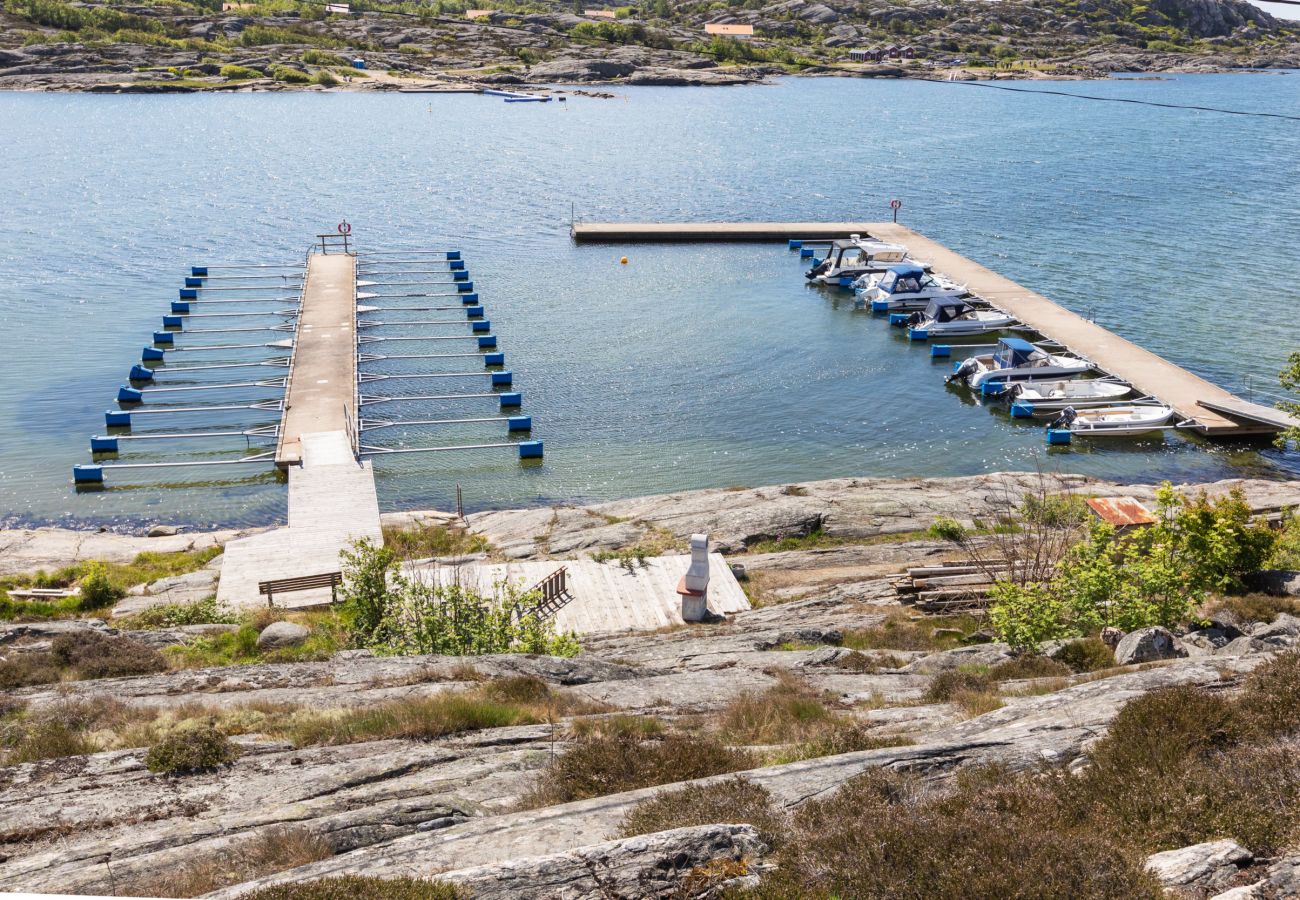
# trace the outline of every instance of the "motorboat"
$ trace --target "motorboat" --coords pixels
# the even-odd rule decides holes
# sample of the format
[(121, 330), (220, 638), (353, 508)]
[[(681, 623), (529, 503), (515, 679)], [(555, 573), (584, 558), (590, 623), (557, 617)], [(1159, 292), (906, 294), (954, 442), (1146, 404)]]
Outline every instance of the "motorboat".
[(912, 340), (926, 340), (931, 337), (951, 337), (982, 334), (1008, 328), (1019, 324), (1015, 318), (999, 310), (978, 308), (968, 301), (959, 297), (946, 296), (932, 299), (923, 312), (914, 312), (908, 320), (908, 337)]
[(1011, 416), (1019, 418), (1027, 418), (1039, 413), (1059, 410), (1069, 407), (1077, 407), (1109, 405), (1131, 393), (1131, 388), (1126, 384), (1104, 379), (1079, 379), (1050, 382), (1032, 382), (1016, 384), (1009, 391), (1011, 402)]
[(1011, 337), (1002, 337), (993, 353), (969, 357), (957, 365), (947, 381), (963, 381), (971, 388), (986, 394), (998, 394), (1014, 383), (1033, 381), (1057, 381), (1069, 379), (1089, 371), (1092, 367), (1088, 361), (1073, 356), (1053, 354), (1023, 339)]
[(873, 312), (896, 312), (926, 309), (931, 301), (938, 298), (963, 298), (969, 294), (964, 287), (926, 272), (922, 266), (911, 263), (890, 266), (882, 273), (863, 276), (856, 282), (858, 303), (864, 306), (869, 303)]
[(1047, 426), (1049, 433), (1065, 431), (1075, 437), (1118, 437), (1144, 435), (1161, 429), (1174, 417), (1175, 411), (1167, 405), (1130, 403), (1111, 406), (1076, 410), (1068, 406)]
[(859, 235), (853, 235), (847, 240), (837, 240), (832, 242), (825, 258), (814, 261), (813, 267), (806, 272), (806, 278), (813, 283), (835, 285), (853, 283), (863, 276), (884, 272), (889, 266), (907, 262), (907, 249), (901, 245), (884, 242), (869, 238), (864, 239)]

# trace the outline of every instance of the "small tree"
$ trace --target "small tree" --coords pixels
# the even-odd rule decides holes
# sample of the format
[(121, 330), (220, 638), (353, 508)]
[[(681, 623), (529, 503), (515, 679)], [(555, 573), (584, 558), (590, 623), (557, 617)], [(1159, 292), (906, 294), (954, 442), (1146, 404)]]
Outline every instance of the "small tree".
[[(1289, 391), (1300, 391), (1300, 351), (1294, 351), (1290, 355), (1286, 366), (1279, 375), (1279, 381), (1282, 387)], [(1279, 435), (1277, 441), (1279, 446), (1283, 446), (1300, 443), (1300, 427), (1292, 427), (1287, 429)], [(1285, 400), (1277, 403), (1277, 407), (1295, 417), (1300, 418), (1300, 400)]]

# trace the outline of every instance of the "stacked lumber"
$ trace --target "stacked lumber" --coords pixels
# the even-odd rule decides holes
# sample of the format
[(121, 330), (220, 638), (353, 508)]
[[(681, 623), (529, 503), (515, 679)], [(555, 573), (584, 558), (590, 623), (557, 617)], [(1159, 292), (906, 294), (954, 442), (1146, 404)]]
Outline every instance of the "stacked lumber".
[(991, 576), (1007, 570), (1006, 563), (980, 567), (967, 561), (928, 566), (912, 567), (890, 579), (901, 601), (923, 612), (940, 613), (981, 610), (987, 606), (988, 594), (993, 582)]

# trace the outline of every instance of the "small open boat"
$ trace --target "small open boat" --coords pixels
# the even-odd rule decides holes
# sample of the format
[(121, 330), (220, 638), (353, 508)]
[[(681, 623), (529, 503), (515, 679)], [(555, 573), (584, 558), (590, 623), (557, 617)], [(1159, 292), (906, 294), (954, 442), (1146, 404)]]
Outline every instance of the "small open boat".
[(938, 276), (927, 273), (922, 266), (912, 263), (905, 263), (891, 266), (882, 273), (864, 276), (855, 283), (858, 288), (858, 296), (862, 305), (870, 304), (870, 308), (875, 312), (895, 312), (925, 309), (934, 298), (960, 298), (969, 294), (964, 288)]
[(1026, 418), (1038, 413), (1063, 409), (1068, 406), (1078, 408), (1093, 405), (1107, 405), (1132, 393), (1128, 385), (1112, 381), (1097, 379), (1081, 379), (1050, 382), (1031, 382), (1014, 385), (1010, 392), (1012, 417)]
[(1074, 437), (1118, 437), (1142, 435), (1157, 431), (1168, 423), (1175, 413), (1171, 407), (1160, 404), (1142, 404), (1133, 403), (1105, 407), (1077, 410), (1068, 406), (1047, 426), (1049, 432), (1066, 430)]
[(1020, 338), (1002, 337), (992, 354), (969, 357), (957, 365), (947, 381), (961, 380), (973, 389), (986, 393), (1000, 393), (1012, 384), (1030, 381), (1057, 381), (1072, 378), (1090, 370), (1093, 366), (1085, 360), (1070, 356), (1053, 354)]
[(923, 312), (914, 312), (908, 321), (908, 337), (912, 340), (926, 340), (931, 337), (939, 338), (982, 334), (1007, 328), (1018, 324), (1014, 317), (1000, 311), (991, 309), (978, 309), (968, 301), (957, 297), (948, 296), (932, 299)]
[(825, 258), (817, 261), (805, 274), (807, 279), (813, 283), (835, 285), (842, 284), (841, 279), (847, 279), (851, 283), (864, 276), (885, 271), (891, 265), (907, 261), (906, 247), (869, 238), (865, 239), (855, 234), (848, 239), (833, 241)]

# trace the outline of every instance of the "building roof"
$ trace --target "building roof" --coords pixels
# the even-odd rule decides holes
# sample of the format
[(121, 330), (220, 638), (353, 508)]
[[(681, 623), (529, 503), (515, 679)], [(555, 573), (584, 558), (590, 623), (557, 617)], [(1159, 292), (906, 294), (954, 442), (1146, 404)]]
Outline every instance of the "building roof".
[(1151, 512), (1139, 501), (1131, 497), (1114, 497), (1112, 498), (1086, 498), (1085, 501), (1089, 508), (1102, 520), (1118, 528), (1152, 524), (1156, 521)]
[(604, 9), (594, 9), (584, 9), (583, 14), (589, 17), (607, 18), (611, 19), (616, 18), (616, 13), (614, 10)]
[(708, 23), (705, 26), (706, 33), (710, 34), (736, 36), (754, 36), (754, 29), (752, 25), (742, 24)]
[(497, 12), (495, 9), (469, 9), (465, 11), (466, 18), (471, 19), (482, 18), (487, 17)]

